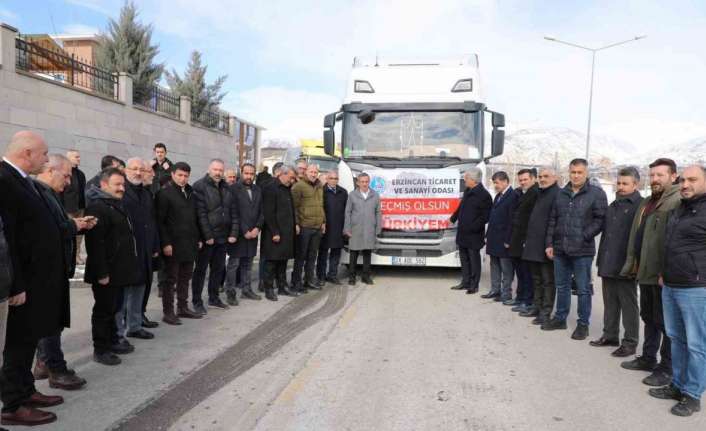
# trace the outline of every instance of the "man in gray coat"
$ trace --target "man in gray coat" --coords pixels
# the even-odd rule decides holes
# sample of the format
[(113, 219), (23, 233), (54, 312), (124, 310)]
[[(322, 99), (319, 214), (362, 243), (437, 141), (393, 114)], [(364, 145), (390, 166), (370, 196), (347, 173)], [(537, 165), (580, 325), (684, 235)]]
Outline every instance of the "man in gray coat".
[(349, 264), (349, 285), (356, 285), (356, 267), (359, 254), (363, 255), (363, 271), (361, 280), (366, 284), (373, 284), (371, 273), (371, 252), (375, 248), (377, 237), (382, 229), (382, 221), (379, 195), (373, 190), (369, 188), (370, 178), (368, 174), (362, 172), (357, 178), (358, 188), (349, 194), (345, 210), (344, 233), (349, 239), (349, 249), (350, 255)]

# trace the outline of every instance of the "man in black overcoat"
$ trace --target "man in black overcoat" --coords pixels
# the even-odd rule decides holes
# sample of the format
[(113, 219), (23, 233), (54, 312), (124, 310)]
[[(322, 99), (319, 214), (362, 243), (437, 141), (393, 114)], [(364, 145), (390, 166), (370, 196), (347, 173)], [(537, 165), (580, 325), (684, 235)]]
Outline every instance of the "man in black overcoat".
[(264, 280), (263, 284), (266, 294), (266, 298), (273, 301), (277, 301), (277, 294), (274, 290), (274, 282), (277, 281), (279, 295), (298, 296), (298, 294), (289, 290), (286, 281), (286, 274), (287, 260), (294, 258), (294, 244), (298, 229), (296, 225), (293, 201), (290, 190), (295, 178), (294, 169), (288, 166), (282, 166), (278, 175), (263, 193), (263, 204), (264, 224), (261, 245), (261, 259), (265, 259)]
[[(230, 207), (231, 230), (229, 236), (237, 238), (235, 242), (227, 244), (227, 251), (229, 256), (225, 287), (228, 304), (237, 306), (236, 284), (240, 289), (244, 298), (256, 300), (263, 299), (251, 289), (251, 272), (253, 260), (257, 253), (258, 238), (264, 223), (264, 218), (262, 208), (262, 191), (253, 182), (255, 175), (255, 166), (247, 162), (241, 168), (240, 180), (230, 187), (231, 200)], [(240, 277), (239, 284), (236, 275), (240, 271)]]
[(340, 284), (338, 277), (338, 269), (341, 253), (344, 243), (343, 230), (345, 219), (345, 211), (348, 195), (347, 191), (338, 185), (339, 179), (338, 171), (332, 170), (326, 174), (326, 185), (323, 191), (324, 203), (324, 207), (326, 218), (326, 232), (322, 237), (317, 260), (317, 276), (319, 280), (324, 280), (334, 284)]
[(481, 274), (481, 262), (480, 251), (485, 244), (485, 226), (488, 221), (492, 203), (492, 199), (489, 193), (482, 184), (482, 172), (479, 168), (473, 167), (464, 172), (464, 178), (466, 189), (460, 204), (450, 219), (451, 224), (458, 222), (457, 228), (456, 243), (458, 247), (462, 273), (462, 282), (454, 288), (466, 289), (469, 294), (477, 293)]
[(42, 137), (35, 133), (21, 130), (13, 136), (0, 163), (0, 205), (3, 209), (3, 218), (14, 278), (10, 287), (8, 303), (10, 307), (7, 324), (7, 336), (0, 379), (0, 394), (3, 402), (2, 423), (9, 425), (38, 425), (56, 421), (56, 414), (35, 408), (52, 406), (63, 403), (63, 397), (46, 396), (35, 390), (32, 365), (38, 340), (43, 337), (54, 335), (69, 324), (68, 292), (65, 288), (66, 266), (61, 229), (49, 210), (48, 204), (41, 195), (29, 175), (39, 173), (47, 160), (48, 147)]

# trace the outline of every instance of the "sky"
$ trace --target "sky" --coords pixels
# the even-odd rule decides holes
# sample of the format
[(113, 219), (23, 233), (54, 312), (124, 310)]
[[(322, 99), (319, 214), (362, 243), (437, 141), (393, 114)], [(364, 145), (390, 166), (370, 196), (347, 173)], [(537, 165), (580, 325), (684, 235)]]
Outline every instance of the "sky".
[[(489, 108), (505, 113), (510, 127), (565, 127), (583, 132), (586, 128), (591, 64), (591, 52), (544, 40), (545, 35), (591, 47), (599, 47), (645, 34), (646, 38), (597, 53), (592, 133), (614, 137), (648, 150), (706, 136), (706, 4), (703, 0), (640, 1), (436, 0), (371, 0), (339, 1), (141, 0), (138, 4), (142, 21), (154, 24), (154, 41), (160, 45), (159, 60), (182, 72), (193, 49), (201, 51), (209, 69), (209, 80), (227, 73), (225, 110), (267, 128), (265, 138), (321, 137), (323, 116), (340, 108), (353, 56), (446, 56), (477, 53)], [(123, 0), (0, 0), (0, 19), (26, 33), (84, 34), (104, 30), (109, 17), (117, 17)]]

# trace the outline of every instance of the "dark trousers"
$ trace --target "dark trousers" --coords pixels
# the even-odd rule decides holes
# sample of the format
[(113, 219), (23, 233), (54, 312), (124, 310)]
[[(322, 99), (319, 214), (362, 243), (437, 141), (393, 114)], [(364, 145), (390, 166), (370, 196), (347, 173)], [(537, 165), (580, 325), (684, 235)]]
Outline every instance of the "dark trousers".
[(150, 272), (147, 276), (146, 285), (145, 285), (143, 301), (142, 306), (142, 310), (143, 314), (146, 312), (147, 306), (151, 292), (151, 288), (153, 283), (154, 276), (154, 272)]
[(218, 244), (208, 245), (204, 243), (197, 257), (192, 280), (192, 303), (195, 305), (203, 305), (202, 295), (207, 269), (210, 269), (208, 287), (208, 297), (209, 301), (213, 301), (218, 300), (220, 287), (224, 277), (226, 254), (226, 244)]
[(349, 252), (350, 256), (349, 261), (349, 278), (355, 278), (357, 273), (357, 263), (359, 255), (362, 255), (363, 259), (363, 263), (362, 274), (363, 277), (371, 277), (371, 254), (372, 250), (350, 250)]
[(321, 230), (312, 228), (301, 228), (300, 233), (297, 238), (296, 244), (295, 259), (292, 275), (292, 284), (296, 286), (301, 284), (302, 271), (304, 271), (304, 283), (312, 283), (314, 280), (316, 260), (321, 238)]
[(659, 368), (664, 371), (670, 373), (672, 372), (671, 359), (671, 344), (665, 329), (661, 291), (661, 287), (657, 285), (648, 285), (640, 284), (640, 315), (644, 323), (644, 332), (643, 355), (647, 360), (656, 361), (658, 350), (660, 355)]
[(40, 339), (37, 346), (37, 354), (36, 352), (37, 359), (45, 363), (49, 370), (56, 372), (67, 370), (67, 364), (65, 360), (61, 345), (61, 331), (58, 334)]
[(189, 282), (192, 276), (194, 263), (191, 261), (181, 262), (169, 257), (165, 257), (165, 271), (166, 279), (163, 288), (162, 296), (163, 312), (166, 315), (174, 315), (174, 297), (176, 292), (177, 304), (177, 309), (186, 309), (187, 305), (189, 288)]
[(92, 322), (92, 333), (94, 349), (95, 353), (100, 354), (109, 352), (112, 345), (118, 342), (118, 331), (115, 316), (119, 309), (122, 302), (122, 293), (123, 289), (119, 287), (104, 286), (97, 284), (93, 284), (92, 289), (95, 302), (93, 307), (91, 320)]
[(624, 337), (622, 341), (622, 345), (633, 347), (637, 346), (639, 339), (639, 311), (637, 293), (637, 285), (635, 280), (621, 279), (602, 277), (602, 286), (604, 309), (604, 320), (603, 337), (610, 340), (619, 340), (621, 314), (624, 331)]
[(547, 262), (543, 263), (537, 262), (528, 262), (530, 271), (533, 281), (534, 294), (533, 295), (533, 306), (539, 311), (540, 315), (546, 319), (550, 316), (554, 306), (556, 291), (554, 279), (554, 267), (553, 262)]
[(513, 264), (517, 279), (517, 287), (516, 300), (522, 303), (529, 305), (533, 304), (533, 295), (534, 291), (533, 286), (532, 275), (527, 261), (525, 261), (520, 258), (513, 258)]
[(340, 263), (341, 252), (342, 248), (331, 248), (331, 249), (321, 246), (319, 249), (317, 261), (317, 277), (322, 280), (326, 278), (336, 278), (338, 273), (338, 267)]
[(273, 288), (276, 282), (279, 288), (286, 286), (286, 276), (287, 260), (266, 260), (264, 266), (264, 276), (263, 283), (265, 289)]
[(236, 287), (242, 290), (251, 290), (251, 271), (254, 257), (235, 257), (231, 256), (228, 260), (225, 284), (225, 291), (231, 294), (235, 294)]
[[(32, 372), (32, 366), (37, 345), (37, 339), (29, 339), (19, 336), (12, 336), (7, 339), (3, 354), (3, 362), (2, 371), (0, 374), (0, 394), (3, 404), (2, 412), (14, 412), (21, 406), (23, 401), (30, 397), (36, 390), (34, 383), (34, 378)], [(21, 330), (21, 328), (13, 328), (16, 330)]]
[(480, 250), (468, 248), (459, 247), (459, 257), (461, 262), (462, 280), (462, 284), (466, 289), (477, 290), (479, 285), (481, 270), (481, 261)]

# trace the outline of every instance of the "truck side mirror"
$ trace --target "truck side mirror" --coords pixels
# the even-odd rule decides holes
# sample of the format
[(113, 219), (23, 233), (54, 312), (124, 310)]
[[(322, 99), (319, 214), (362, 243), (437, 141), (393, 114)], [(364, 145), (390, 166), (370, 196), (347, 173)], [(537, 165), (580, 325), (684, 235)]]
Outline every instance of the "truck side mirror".
[(499, 156), (503, 154), (504, 146), (505, 131), (500, 129), (493, 129), (492, 133), (491, 144), (491, 157)]
[(336, 118), (337, 113), (331, 113), (333, 114), (329, 114), (324, 117), (324, 123), (323, 127), (326, 128), (332, 128), (335, 126)]
[(330, 156), (335, 157), (335, 134), (334, 129), (335, 128), (331, 127), (324, 130), (323, 136), (324, 146), (324, 153)]
[(492, 124), (493, 128), (504, 127), (505, 127), (505, 117), (504, 115), (499, 113), (493, 112), (492, 115)]

